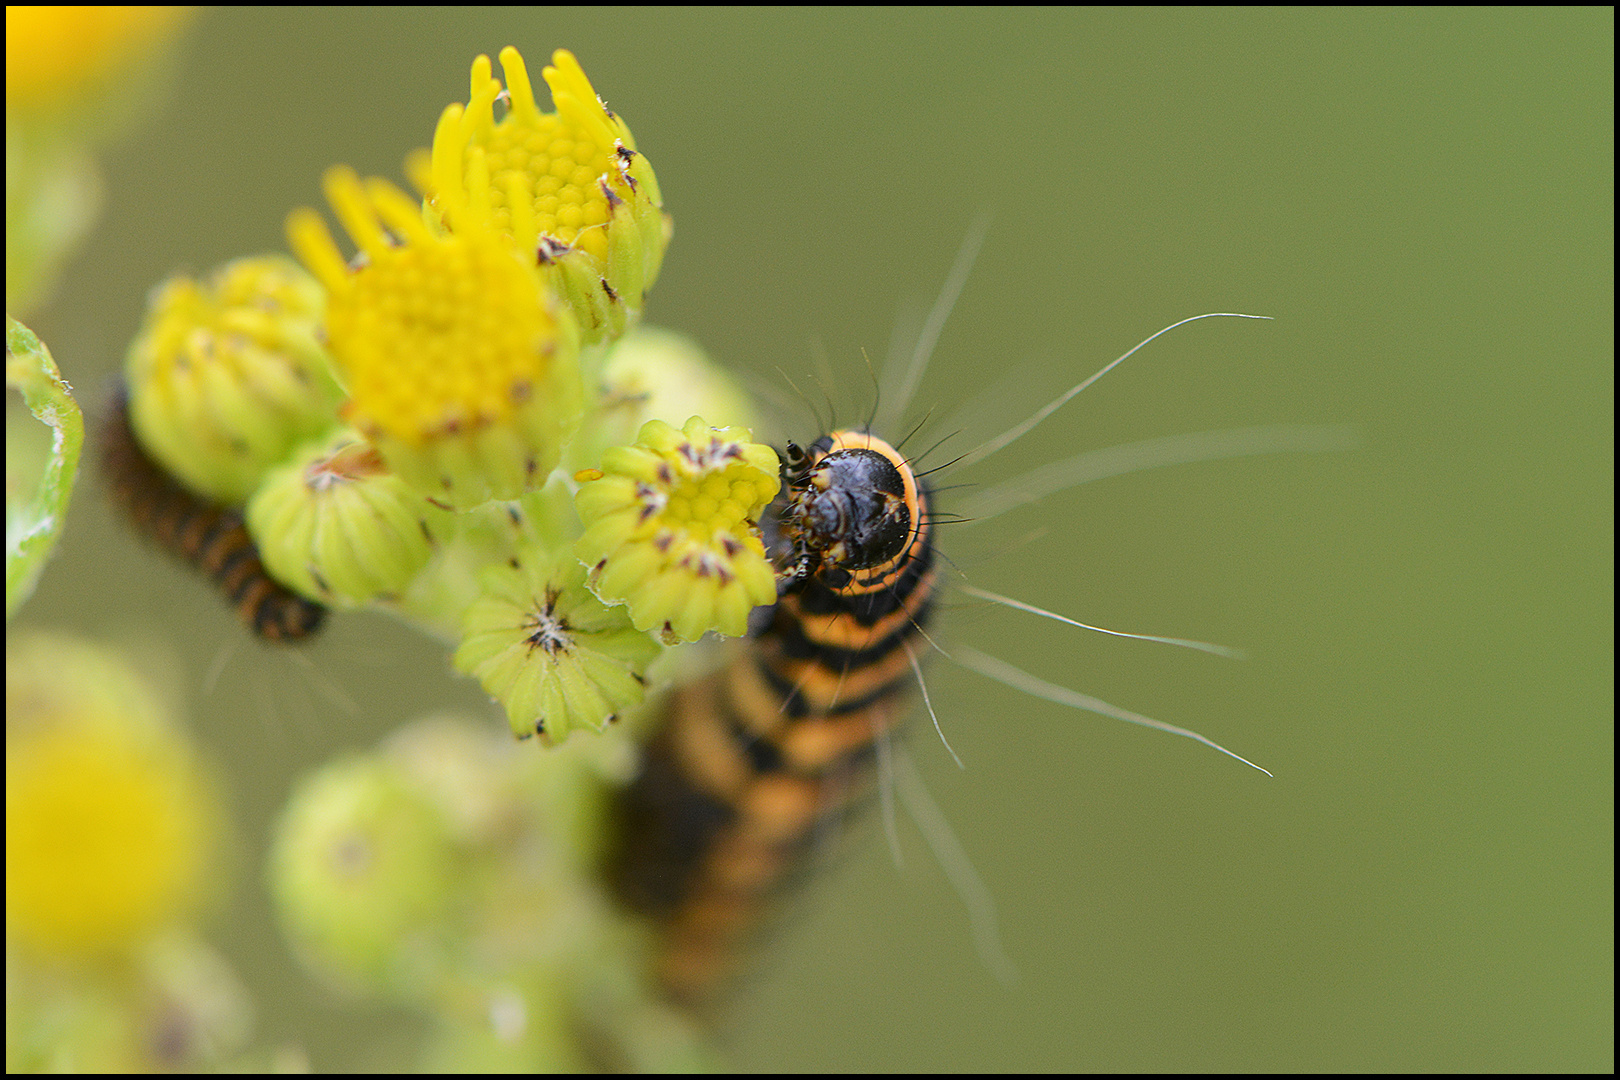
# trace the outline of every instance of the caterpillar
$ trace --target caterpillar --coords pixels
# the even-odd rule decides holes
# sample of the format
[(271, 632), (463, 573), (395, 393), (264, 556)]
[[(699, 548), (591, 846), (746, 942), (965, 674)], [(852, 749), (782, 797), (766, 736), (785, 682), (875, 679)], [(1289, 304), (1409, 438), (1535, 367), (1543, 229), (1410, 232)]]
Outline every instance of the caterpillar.
[[(933, 541), (938, 523), (986, 519), (1064, 488), (1106, 476), (1164, 465), (1262, 453), (1341, 450), (1354, 445), (1353, 433), (1337, 427), (1280, 426), (1204, 433), (1085, 453), (978, 493), (964, 519), (938, 516), (928, 487), (899, 449), (866, 430), (837, 430), (802, 449), (790, 443), (781, 454), (783, 489), (759, 523), (778, 579), (778, 602), (754, 612), (746, 647), (726, 669), (674, 693), (664, 726), (646, 748), (641, 771), (618, 798), (617, 847), (610, 857), (606, 877), (624, 905), (654, 921), (661, 933), (655, 976), (672, 998), (689, 1006), (708, 1003), (738, 962), (738, 948), (779, 893), (804, 871), (806, 850), (873, 786), (887, 738), (908, 712), (913, 681), (929, 704), (918, 661), (941, 584)], [(1036, 697), (1196, 740), (1265, 773), (1261, 767), (1196, 733), (1038, 679), (1004, 662), (958, 643), (951, 654), (960, 665)], [(992, 968), (1009, 969), (996, 940), (993, 912), (972, 870), (950, 865), (950, 840), (934, 849), (972, 912), (981, 953)], [(1186, 323), (1235, 312), (1187, 318), (1160, 330), (1014, 427), (950, 463), (967, 467), (1010, 444), (1155, 338)], [(981, 588), (958, 585), (968, 596), (1104, 633), (1236, 657), (1238, 651), (1198, 641), (1105, 630)], [(974, 246), (970, 238), (935, 309), (934, 332), (959, 287)], [(903, 402), (918, 379), (933, 333), (925, 333), (903, 384)]]
[(127, 385), (120, 378), (114, 388), (100, 435), (100, 463), (114, 502), (120, 505), (138, 532), (203, 573), (224, 593), (247, 628), (266, 641), (290, 642), (306, 638), (318, 631), (325, 620), (326, 608), (299, 595), (274, 580), (265, 569), (239, 510), (200, 497), (183, 486), (147, 454), (130, 424)]
[(657, 977), (674, 999), (691, 1005), (709, 998), (734, 964), (738, 945), (778, 890), (792, 877), (823, 826), (836, 820), (871, 787), (876, 746), (908, 712), (907, 690), (938, 587), (928, 489), (899, 450), (867, 431), (841, 430), (823, 436), (804, 450), (790, 442), (782, 455), (783, 489), (760, 523), (778, 577), (778, 603), (755, 611), (749, 650), (723, 671), (675, 693), (666, 725), (647, 749), (644, 767), (620, 800), (620, 849), (609, 874), (622, 901), (662, 925)]

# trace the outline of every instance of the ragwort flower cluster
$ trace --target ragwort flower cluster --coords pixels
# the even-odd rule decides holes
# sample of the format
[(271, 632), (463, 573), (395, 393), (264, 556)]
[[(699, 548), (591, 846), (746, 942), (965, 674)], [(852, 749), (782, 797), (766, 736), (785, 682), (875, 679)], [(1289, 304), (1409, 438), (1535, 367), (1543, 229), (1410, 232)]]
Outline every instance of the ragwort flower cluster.
[[(745, 631), (750, 608), (776, 598), (756, 522), (777, 489), (777, 455), (737, 425), (744, 396), (687, 342), (637, 327), (672, 231), (653, 170), (623, 119), (604, 106), (572, 54), (559, 49), (542, 72), (554, 109), (541, 110), (522, 57), (511, 47), (500, 52), (505, 84), (482, 55), (473, 63), (468, 101), (442, 110), (429, 150), (408, 157), (405, 169), (422, 198), (339, 165), (325, 175), (324, 193), (353, 250), (350, 255), (314, 209), (295, 210), (286, 231), (303, 269), (283, 259), (241, 260), (205, 286), (179, 279), (162, 288), (127, 365), (132, 418), (142, 443), (170, 474), (203, 497), (242, 510), (270, 575), (310, 600), (339, 607), (382, 606), (457, 644), (453, 661), (503, 704), (515, 733), (559, 741), (577, 727), (600, 728), (643, 699), (648, 666), (666, 644)], [(645, 410), (663, 405), (684, 414), (661, 417)], [(695, 411), (734, 426), (711, 428)]]

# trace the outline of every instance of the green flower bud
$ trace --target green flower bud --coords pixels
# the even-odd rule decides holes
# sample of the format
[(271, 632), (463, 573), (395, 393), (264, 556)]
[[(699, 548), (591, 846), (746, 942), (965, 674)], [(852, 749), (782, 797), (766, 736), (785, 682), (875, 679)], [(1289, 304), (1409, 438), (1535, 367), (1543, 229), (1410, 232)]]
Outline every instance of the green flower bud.
[(306, 965), (342, 987), (363, 989), (392, 1000), (421, 1001), (439, 985), (452, 955), (454, 930), (451, 915), (464, 882), (461, 859), (453, 843), (451, 825), (442, 811), (392, 764), (372, 758), (353, 758), (330, 764), (302, 782), (279, 822), (268, 865), (269, 883), (285, 933)]
[(310, 598), (335, 606), (356, 607), (379, 598), (396, 597), (429, 560), (435, 528), (446, 528), (451, 515), (386, 470), (376, 449), (349, 430), (271, 473), (249, 502), (246, 520), (267, 570), (279, 581)]
[(609, 351), (600, 369), (597, 408), (565, 451), (564, 466), (570, 473), (598, 464), (608, 447), (632, 443), (643, 424), (658, 417), (701, 415), (722, 426), (757, 427), (753, 399), (727, 370), (710, 358), (696, 342), (682, 334), (662, 328), (643, 325), (629, 330)]

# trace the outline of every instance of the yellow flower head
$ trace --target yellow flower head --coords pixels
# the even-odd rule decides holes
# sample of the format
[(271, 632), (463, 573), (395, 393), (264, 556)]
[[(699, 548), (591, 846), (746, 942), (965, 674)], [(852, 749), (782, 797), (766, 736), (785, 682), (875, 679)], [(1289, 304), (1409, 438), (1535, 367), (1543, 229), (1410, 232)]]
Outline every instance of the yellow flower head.
[[(479, 56), (472, 65), (470, 102), (446, 107), (437, 126), (430, 161), (412, 166), (427, 195), (428, 205), (454, 233), (481, 222), (509, 239), (519, 251), (545, 269), (549, 279), (575, 312), (587, 342), (617, 336), (638, 312), (658, 273), (671, 228), (651, 166), (639, 152), (626, 123), (603, 105), (571, 52), (558, 50), (542, 73), (551, 90), (556, 112), (540, 112), (524, 61), (516, 49), (508, 46), (499, 53), (507, 84), (503, 91), (487, 56)], [(495, 102), (505, 98), (506, 114), (496, 122)]]
[(191, 12), (182, 7), (140, 6), (6, 6), (6, 74), (8, 111), (61, 108), (94, 93), (110, 93), (116, 86), (116, 79), (163, 47), (191, 18)]
[(7, 661), (6, 867), (8, 940), (54, 956), (118, 953), (135, 949), (154, 934), (189, 920), (205, 897), (224, 817), (212, 781), (150, 685), (124, 662), (91, 645), (61, 636), (38, 634), (9, 643)]
[(364, 182), (351, 169), (335, 168), (324, 180), (328, 199), (360, 251), (353, 265), (345, 262), (320, 216), (304, 208), (288, 218), (291, 246), (328, 290), (327, 344), (350, 397), (343, 414), (377, 446), (389, 466), (414, 487), (458, 507), (470, 507), (494, 498), (513, 498), (545, 480), (580, 415), (584, 395), (577, 363), (577, 331), (571, 315), (555, 306), (539, 274), (491, 230), (472, 223), (450, 234), (435, 233), (424, 223), (419, 206), (394, 186), (377, 178)]
[(131, 345), (125, 367), (130, 397), (130, 422), (148, 453), (193, 491), (228, 505), (240, 505), (268, 470), (281, 462), (302, 442), (334, 426), (341, 393), (332, 379), (329, 362), (316, 337), (323, 307), (322, 289), (290, 259), (272, 256), (238, 259), (221, 267), (204, 282), (180, 275), (153, 289), (145, 322)]
[(576, 505), (586, 528), (574, 551), (591, 568), (590, 587), (607, 603), (627, 603), (632, 623), (640, 630), (659, 630), (667, 640), (695, 640), (711, 629), (730, 636), (743, 636), (752, 607), (776, 602), (775, 580), (755, 522), (779, 489), (779, 461), (774, 449), (751, 441), (746, 427), (711, 428), (699, 417), (692, 417), (682, 430), (656, 419), (644, 425), (634, 446), (608, 449), (601, 469), (582, 471)]

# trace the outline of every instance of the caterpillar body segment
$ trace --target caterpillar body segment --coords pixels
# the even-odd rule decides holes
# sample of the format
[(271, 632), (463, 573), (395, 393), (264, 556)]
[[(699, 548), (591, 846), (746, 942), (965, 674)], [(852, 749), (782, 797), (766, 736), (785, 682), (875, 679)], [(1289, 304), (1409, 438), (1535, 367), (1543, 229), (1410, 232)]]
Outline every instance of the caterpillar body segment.
[(621, 800), (621, 846), (609, 871), (622, 900), (662, 925), (658, 976), (673, 998), (699, 1004), (724, 982), (737, 957), (738, 945), (797, 871), (821, 834), (873, 787), (877, 744), (907, 715), (914, 663), (938, 586), (926, 489), (898, 450), (870, 433), (845, 430), (826, 435), (805, 449), (790, 445), (783, 456), (783, 490), (761, 524), (778, 580), (777, 605), (755, 610), (749, 637), (726, 668), (675, 693), (665, 727), (647, 748), (644, 769)]
[(256, 636), (269, 641), (294, 641), (313, 635), (323, 624), (327, 609), (284, 587), (267, 573), (240, 511), (194, 494), (149, 456), (130, 425), (127, 388), (120, 379), (115, 388), (100, 435), (101, 463), (112, 497), (121, 506), (137, 530), (211, 579), (230, 602), (243, 622)]

